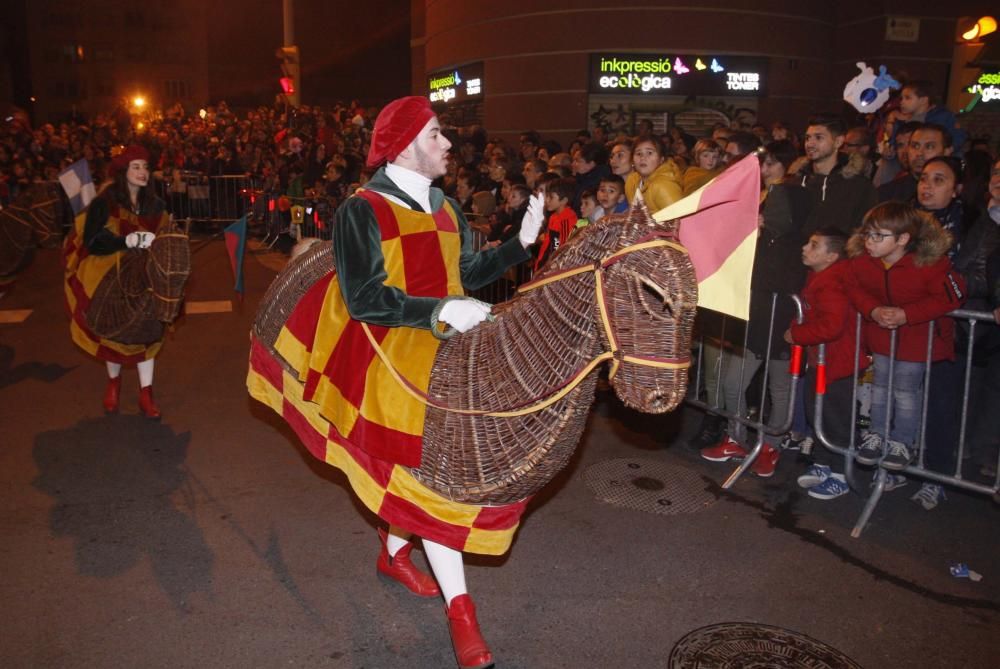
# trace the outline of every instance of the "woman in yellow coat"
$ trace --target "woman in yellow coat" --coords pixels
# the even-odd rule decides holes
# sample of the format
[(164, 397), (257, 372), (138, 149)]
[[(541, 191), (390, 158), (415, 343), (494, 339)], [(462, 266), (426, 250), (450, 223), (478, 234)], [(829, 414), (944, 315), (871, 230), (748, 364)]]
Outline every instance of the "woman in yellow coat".
[(634, 171), (628, 177), (625, 184), (625, 190), (628, 201), (633, 202), (638, 191), (650, 212), (654, 213), (680, 199), (682, 195), (681, 173), (674, 162), (668, 158), (663, 142), (657, 136), (647, 135), (638, 137), (635, 143), (632, 156)]

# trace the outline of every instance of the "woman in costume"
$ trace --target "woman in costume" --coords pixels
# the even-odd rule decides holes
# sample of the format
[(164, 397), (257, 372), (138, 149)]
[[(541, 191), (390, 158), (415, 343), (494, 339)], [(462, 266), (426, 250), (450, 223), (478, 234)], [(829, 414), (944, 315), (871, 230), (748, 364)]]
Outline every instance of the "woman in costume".
[(137, 365), (140, 383), (139, 406), (142, 414), (148, 418), (159, 420), (161, 413), (153, 398), (152, 387), (155, 357), (161, 348), (162, 340), (147, 344), (128, 344), (107, 339), (93, 332), (86, 318), (87, 310), (98, 286), (108, 273), (116, 270), (124, 254), (149, 248), (159, 230), (169, 220), (163, 201), (156, 197), (149, 186), (150, 175), (147, 149), (132, 144), (112, 159), (110, 170), (113, 180), (77, 219), (65, 242), (66, 282), (65, 287), (67, 303), (71, 317), (70, 330), (73, 341), (85, 351), (105, 363), (109, 379), (103, 397), (103, 407), (108, 414), (119, 410), (122, 366)]

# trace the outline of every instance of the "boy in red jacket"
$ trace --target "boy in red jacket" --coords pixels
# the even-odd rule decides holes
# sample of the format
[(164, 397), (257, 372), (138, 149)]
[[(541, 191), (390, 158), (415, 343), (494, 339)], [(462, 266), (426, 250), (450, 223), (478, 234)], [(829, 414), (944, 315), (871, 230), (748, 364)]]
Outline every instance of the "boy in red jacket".
[[(951, 244), (951, 237), (932, 216), (902, 202), (890, 201), (876, 206), (866, 214), (862, 228), (849, 240), (848, 249), (852, 258), (847, 276), (851, 301), (864, 318), (863, 334), (865, 345), (873, 353), (874, 379), (872, 390), (871, 427), (856, 454), (857, 462), (899, 471), (909, 466), (921, 422), (922, 390), (926, 363), (954, 359), (954, 322), (945, 314), (960, 307), (965, 298), (965, 282), (952, 266), (946, 254)], [(891, 332), (897, 332), (892, 397), (888, 393)], [(934, 335), (928, 360), (928, 326), (933, 322)]]
[[(805, 412), (808, 423), (815, 428), (814, 413), (819, 344), (826, 344), (826, 385), (822, 425), (824, 434), (834, 445), (846, 447), (850, 440), (854, 375), (855, 331), (856, 313), (844, 289), (843, 283), (849, 264), (845, 260), (848, 237), (837, 228), (827, 227), (814, 233), (802, 250), (802, 261), (810, 270), (801, 294), (804, 310), (802, 324), (793, 323), (784, 334), (784, 340), (788, 343), (807, 347), (808, 370), (805, 377)], [(809, 489), (808, 495), (820, 499), (832, 499), (847, 493), (849, 489), (844, 475), (833, 472), (828, 465), (816, 462), (798, 480), (801, 486)]]

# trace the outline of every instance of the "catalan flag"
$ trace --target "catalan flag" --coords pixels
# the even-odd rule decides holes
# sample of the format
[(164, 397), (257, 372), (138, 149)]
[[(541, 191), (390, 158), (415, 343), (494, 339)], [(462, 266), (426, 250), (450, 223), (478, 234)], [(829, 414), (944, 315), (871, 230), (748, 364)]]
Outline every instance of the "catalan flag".
[(746, 320), (749, 316), (751, 275), (758, 230), (758, 208), (760, 192), (759, 162), (756, 154), (752, 154), (726, 170), (690, 195), (653, 214), (656, 221), (679, 220), (679, 239), (688, 250), (698, 282), (698, 306)]

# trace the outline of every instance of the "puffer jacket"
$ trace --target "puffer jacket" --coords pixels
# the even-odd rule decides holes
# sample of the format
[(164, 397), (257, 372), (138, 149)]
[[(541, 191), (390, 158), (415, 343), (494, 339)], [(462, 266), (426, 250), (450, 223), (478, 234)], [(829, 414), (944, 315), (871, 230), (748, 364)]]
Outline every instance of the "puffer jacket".
[(637, 190), (641, 192), (645, 203), (650, 213), (655, 213), (680, 199), (682, 195), (682, 189), (681, 172), (673, 160), (668, 158), (647, 178), (643, 180), (637, 172), (630, 173), (625, 182), (625, 192), (629, 203), (633, 202)]
[(850, 264), (846, 274), (845, 286), (852, 303), (864, 318), (863, 341), (870, 351), (882, 355), (889, 355), (891, 330), (881, 327), (870, 318), (875, 307), (892, 306), (903, 308), (907, 323), (897, 329), (897, 359), (915, 362), (927, 361), (928, 323), (935, 322), (931, 361), (953, 360), (955, 356), (954, 338), (955, 330), (954, 320), (944, 314), (961, 307), (966, 298), (966, 283), (945, 255), (951, 244), (951, 238), (933, 217), (927, 216), (920, 232), (916, 248), (887, 269), (882, 260), (871, 257), (864, 249), (864, 239), (859, 230), (848, 242)]
[[(850, 262), (841, 259), (822, 272), (809, 272), (801, 295), (804, 305), (804, 318), (802, 324), (792, 323), (790, 329), (793, 341), (797, 344), (808, 347), (808, 359), (814, 367), (818, 360), (818, 345), (826, 343), (826, 358), (827, 380), (832, 381), (852, 376), (854, 372), (854, 355), (856, 346), (855, 327), (857, 311), (852, 307), (844, 286), (846, 274), (849, 270)], [(861, 360), (863, 365), (866, 357), (862, 353)]]

